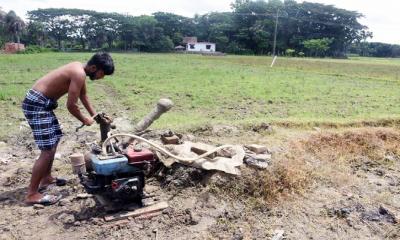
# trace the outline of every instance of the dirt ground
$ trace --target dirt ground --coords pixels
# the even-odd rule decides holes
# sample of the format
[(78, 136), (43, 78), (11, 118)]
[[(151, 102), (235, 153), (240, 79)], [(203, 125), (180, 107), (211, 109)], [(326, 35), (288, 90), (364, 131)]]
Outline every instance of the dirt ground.
[[(28, 127), (21, 121), (20, 131), (5, 142), (0, 142), (0, 239), (271, 239), (282, 229), (285, 239), (400, 239), (400, 151), (400, 131), (393, 128), (311, 129), (307, 130), (276, 128), (260, 125), (247, 130), (228, 126), (203, 128), (184, 133), (196, 141), (218, 144), (247, 144), (254, 143), (266, 145), (272, 153), (272, 163), (267, 170), (258, 170), (245, 165), (241, 167), (242, 176), (235, 177), (213, 172), (207, 172), (175, 164), (163, 177), (146, 179), (146, 193), (157, 195), (158, 199), (167, 201), (170, 207), (154, 218), (141, 220), (131, 219), (114, 222), (105, 222), (103, 218), (106, 213), (104, 207), (91, 197), (78, 197), (85, 191), (70, 168), (68, 156), (74, 152), (82, 152), (88, 149), (87, 144), (99, 139), (99, 130), (94, 126), (75, 133), (72, 122), (64, 124), (65, 135), (60, 144), (54, 165), (54, 175), (69, 178), (68, 186), (51, 188), (49, 192), (62, 193), (63, 198), (58, 204), (42, 208), (27, 206), (23, 202), (33, 163), (38, 154)], [(116, 124), (122, 131), (129, 131), (131, 126), (127, 119), (117, 119)]]

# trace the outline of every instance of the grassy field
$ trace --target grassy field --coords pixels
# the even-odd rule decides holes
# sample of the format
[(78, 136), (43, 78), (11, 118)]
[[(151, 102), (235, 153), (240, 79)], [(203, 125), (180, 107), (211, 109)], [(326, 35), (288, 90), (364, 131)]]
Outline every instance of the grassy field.
[[(209, 56), (169, 54), (113, 54), (116, 66), (115, 74), (102, 80), (88, 83), (91, 99), (97, 110), (127, 116), (135, 122), (148, 112), (159, 98), (164, 97), (172, 98), (176, 105), (169, 114), (165, 115), (156, 123), (156, 127), (163, 128), (183, 129), (208, 124), (226, 124), (237, 125), (267, 122), (298, 125), (339, 124), (348, 124), (366, 121), (373, 122), (400, 119), (400, 98), (399, 94), (400, 76), (400, 59), (386, 59), (356, 58), (348, 60), (286, 58), (278, 58), (274, 68), (270, 68), (271, 57), (239, 56), (213, 57)], [(88, 53), (48, 53), (29, 55), (0, 55), (0, 134), (0, 139), (18, 128), (23, 116), (20, 110), (20, 105), (25, 93), (39, 77), (62, 64), (72, 61), (85, 61), (92, 55)], [(63, 116), (68, 116), (64, 106), (56, 111)], [(60, 102), (65, 103), (64, 96)]]

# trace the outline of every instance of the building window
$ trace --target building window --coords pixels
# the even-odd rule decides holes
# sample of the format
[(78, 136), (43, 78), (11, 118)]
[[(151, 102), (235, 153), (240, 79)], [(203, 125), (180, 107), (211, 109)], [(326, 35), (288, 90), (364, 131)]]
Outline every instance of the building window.
[(189, 44), (189, 48), (191, 49), (195, 49), (195, 44)]
[(211, 45), (206, 45), (206, 49), (209, 50), (211, 49)]

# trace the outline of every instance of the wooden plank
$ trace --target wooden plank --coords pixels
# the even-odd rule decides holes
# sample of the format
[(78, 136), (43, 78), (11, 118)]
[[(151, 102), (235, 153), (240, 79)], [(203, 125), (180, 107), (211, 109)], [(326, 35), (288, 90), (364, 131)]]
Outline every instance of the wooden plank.
[(163, 213), (160, 211), (156, 211), (158, 212), (154, 212), (148, 213), (135, 217), (135, 219), (142, 220), (146, 219), (150, 219), (157, 216), (161, 215)]
[(135, 210), (134, 211), (130, 211), (119, 213), (108, 215), (104, 217), (105, 221), (112, 221), (126, 218), (131, 217), (137, 217), (144, 214), (155, 212), (162, 210), (169, 207), (167, 206), (169, 206), (167, 202), (160, 202), (153, 205)]

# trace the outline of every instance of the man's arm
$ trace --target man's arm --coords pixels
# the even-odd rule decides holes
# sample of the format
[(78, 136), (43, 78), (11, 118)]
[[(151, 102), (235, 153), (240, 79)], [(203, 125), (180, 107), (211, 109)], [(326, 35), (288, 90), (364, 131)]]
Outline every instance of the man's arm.
[(67, 108), (69, 112), (84, 124), (87, 125), (91, 125), (94, 121), (90, 119), (83, 116), (77, 104), (79, 96), (80, 96), (81, 90), (85, 82), (85, 78), (86, 77), (77, 75), (72, 77), (70, 83), (69, 89), (68, 91)]
[(82, 103), (90, 115), (90, 116), (94, 117), (92, 116), (96, 115), (96, 112), (91, 104), (87, 95), (86, 86), (85, 82), (82, 87), (80, 95), (80, 99)]

